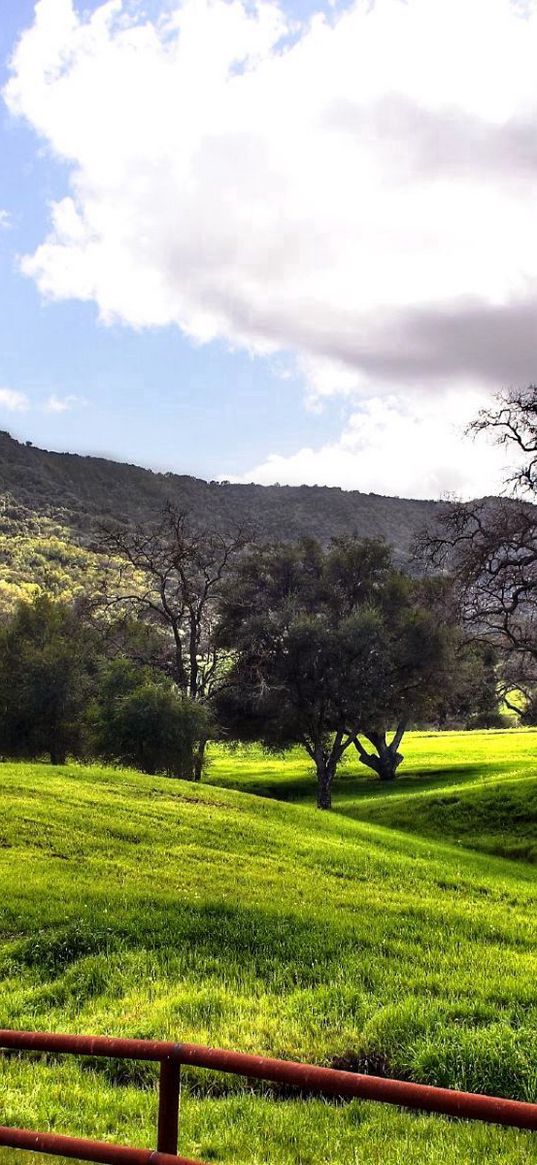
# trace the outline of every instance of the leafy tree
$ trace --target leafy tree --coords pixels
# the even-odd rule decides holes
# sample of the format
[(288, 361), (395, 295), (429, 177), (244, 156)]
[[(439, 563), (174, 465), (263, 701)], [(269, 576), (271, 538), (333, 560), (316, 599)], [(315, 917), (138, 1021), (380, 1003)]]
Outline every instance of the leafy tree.
[(98, 693), (89, 714), (91, 748), (93, 754), (114, 762), (132, 766), (151, 775), (158, 773), (192, 779), (192, 759), (195, 745), (207, 731), (206, 714), (203, 708), (178, 692), (176, 686), (162, 677), (156, 681), (147, 668), (140, 668), (130, 661), (118, 659), (107, 665), (101, 674)]
[(92, 624), (98, 632), (104, 657), (109, 661), (126, 660), (140, 668), (146, 668), (151, 673), (174, 679), (174, 668), (170, 660), (169, 645), (165, 633), (160, 626), (148, 623), (138, 617), (128, 608), (112, 608), (114, 617), (110, 617), (110, 612), (103, 612), (99, 605), (92, 605), (91, 612)]
[(104, 640), (96, 627), (89, 622), (81, 606), (71, 606), (42, 595), (30, 603), (20, 603), (13, 617), (0, 629), (0, 752), (7, 756), (38, 757), (48, 753), (52, 763), (64, 764), (68, 754), (93, 755), (135, 766), (146, 772), (192, 777), (192, 758), (197, 743), (208, 731), (206, 711), (181, 693), (170, 679), (131, 658), (106, 659), (103, 651), (124, 647), (150, 657), (155, 647), (150, 629), (123, 624)]
[[(335, 540), (326, 552), (314, 541), (258, 548), (242, 559), (223, 599), (220, 643), (233, 654), (233, 661), (218, 702), (220, 718), (238, 738), (260, 738), (269, 748), (301, 743), (316, 766), (319, 808), (330, 808), (333, 782), (342, 755), (353, 744), (361, 758), (383, 778), (393, 777), (401, 759), (398, 749), (409, 716), (433, 706), (434, 693), (447, 678), (448, 635), (432, 611), (428, 613), (422, 604), (420, 587), (394, 568), (388, 548), (379, 542), (347, 538)], [(397, 724), (393, 741), (385, 740), (388, 726)], [(360, 739), (363, 735), (375, 751), (369, 752)]]
[(94, 685), (98, 654), (96, 635), (85, 622), (79, 609), (40, 594), (33, 602), (19, 604), (12, 619), (0, 630), (0, 752), (8, 756), (36, 757), (48, 753), (53, 764), (64, 764), (68, 753), (79, 754), (83, 748), (82, 720), (85, 706)]
[(354, 743), (361, 762), (373, 770), (381, 780), (393, 780), (404, 757), (399, 750), (408, 724), (412, 721), (431, 722), (446, 715), (460, 689), (460, 677), (466, 650), (452, 603), (449, 585), (441, 579), (421, 580), (412, 578), (395, 569), (388, 553), (384, 549), (384, 559), (375, 558), (376, 545), (354, 539), (340, 539), (334, 542), (325, 562), (333, 609), (341, 607), (355, 610), (373, 606), (376, 618), (375, 663), (373, 681), (368, 690), (359, 690), (355, 715), (351, 722), (359, 725)]
[[(99, 585), (106, 565), (102, 557), (90, 551), (87, 545), (78, 545), (73, 539), (73, 532), (53, 519), (24, 510), (16, 505), (8, 494), (3, 494), (0, 516), (0, 560), (2, 567), (0, 582), (0, 616), (8, 616), (13, 613), (19, 601), (30, 601), (41, 592), (65, 603), (71, 603), (91, 594)], [(16, 516), (9, 517), (11, 507)], [(115, 570), (114, 564), (110, 563), (110, 569)]]
[(486, 642), (474, 641), (471, 636), (465, 635), (464, 648), (457, 663), (457, 680), (448, 714), (457, 724), (469, 729), (486, 728), (502, 728), (506, 726), (506, 718), (499, 708), (506, 695), (499, 663), (499, 655), (493, 644)]

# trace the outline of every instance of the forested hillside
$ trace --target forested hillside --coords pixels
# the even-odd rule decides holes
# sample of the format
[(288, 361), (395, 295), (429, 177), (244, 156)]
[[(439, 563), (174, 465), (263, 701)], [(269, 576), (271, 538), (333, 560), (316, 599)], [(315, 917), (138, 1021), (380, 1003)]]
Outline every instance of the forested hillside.
[(184, 475), (156, 473), (136, 466), (93, 457), (45, 451), (16, 441), (4, 431), (0, 435), (0, 491), (4, 516), (22, 530), (32, 520), (46, 518), (71, 531), (77, 542), (90, 540), (94, 526), (100, 519), (125, 518), (141, 521), (152, 517), (168, 499), (195, 519), (221, 527), (244, 526), (267, 538), (297, 539), (305, 535), (315, 536), (322, 542), (344, 533), (385, 538), (400, 556), (405, 554), (414, 535), (435, 511), (439, 503), (395, 498), (319, 486), (265, 486), (209, 482)]

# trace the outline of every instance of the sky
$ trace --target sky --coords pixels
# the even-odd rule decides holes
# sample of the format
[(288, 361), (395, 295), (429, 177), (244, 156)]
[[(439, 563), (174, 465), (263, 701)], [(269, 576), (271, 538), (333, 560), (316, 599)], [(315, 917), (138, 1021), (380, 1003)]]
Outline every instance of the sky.
[(506, 450), (466, 435), (466, 426), (497, 392), (537, 381), (537, 0), (299, 0), (279, 5), (263, 0), (0, 0), (0, 427), (46, 448), (96, 454), (209, 479), (327, 485), (409, 497), (479, 496), (500, 490), (507, 471)]

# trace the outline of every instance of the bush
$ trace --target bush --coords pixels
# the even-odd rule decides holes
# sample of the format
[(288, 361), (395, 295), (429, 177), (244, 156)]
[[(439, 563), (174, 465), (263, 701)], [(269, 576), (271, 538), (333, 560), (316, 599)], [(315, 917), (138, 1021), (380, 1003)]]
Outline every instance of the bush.
[(146, 668), (141, 668), (125, 660), (116, 660), (104, 669), (99, 687), (99, 694), (90, 712), (90, 749), (93, 754), (107, 760), (134, 767), (151, 775), (159, 773), (192, 780), (195, 747), (206, 731), (206, 713), (202, 707), (181, 694), (169, 680), (153, 678)]
[(478, 713), (468, 718), (465, 727), (469, 730), (505, 729), (512, 726), (512, 719), (508, 716), (497, 711), (487, 711)]

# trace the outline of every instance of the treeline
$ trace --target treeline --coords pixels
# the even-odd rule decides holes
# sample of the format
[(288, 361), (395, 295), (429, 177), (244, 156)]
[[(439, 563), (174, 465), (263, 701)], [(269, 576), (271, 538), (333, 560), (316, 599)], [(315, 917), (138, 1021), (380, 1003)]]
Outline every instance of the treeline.
[(382, 780), (393, 780), (402, 761), (401, 744), (408, 725), (493, 724), (497, 716), (497, 658), (494, 648), (474, 639), (463, 624), (449, 577), (411, 578), (396, 567), (385, 543), (350, 536), (334, 539), (327, 549), (310, 539), (293, 544), (257, 544), (242, 530), (231, 536), (194, 526), (169, 505), (154, 524), (136, 527), (114, 525), (102, 530), (96, 550), (103, 564), (102, 577), (85, 598), (68, 604), (42, 595), (19, 606), (0, 628), (0, 754), (5, 757), (48, 758), (62, 764), (68, 756), (101, 759), (149, 772), (200, 780), (208, 739), (257, 740), (273, 750), (302, 745), (316, 767), (319, 807), (329, 808), (338, 765), (349, 749)]

